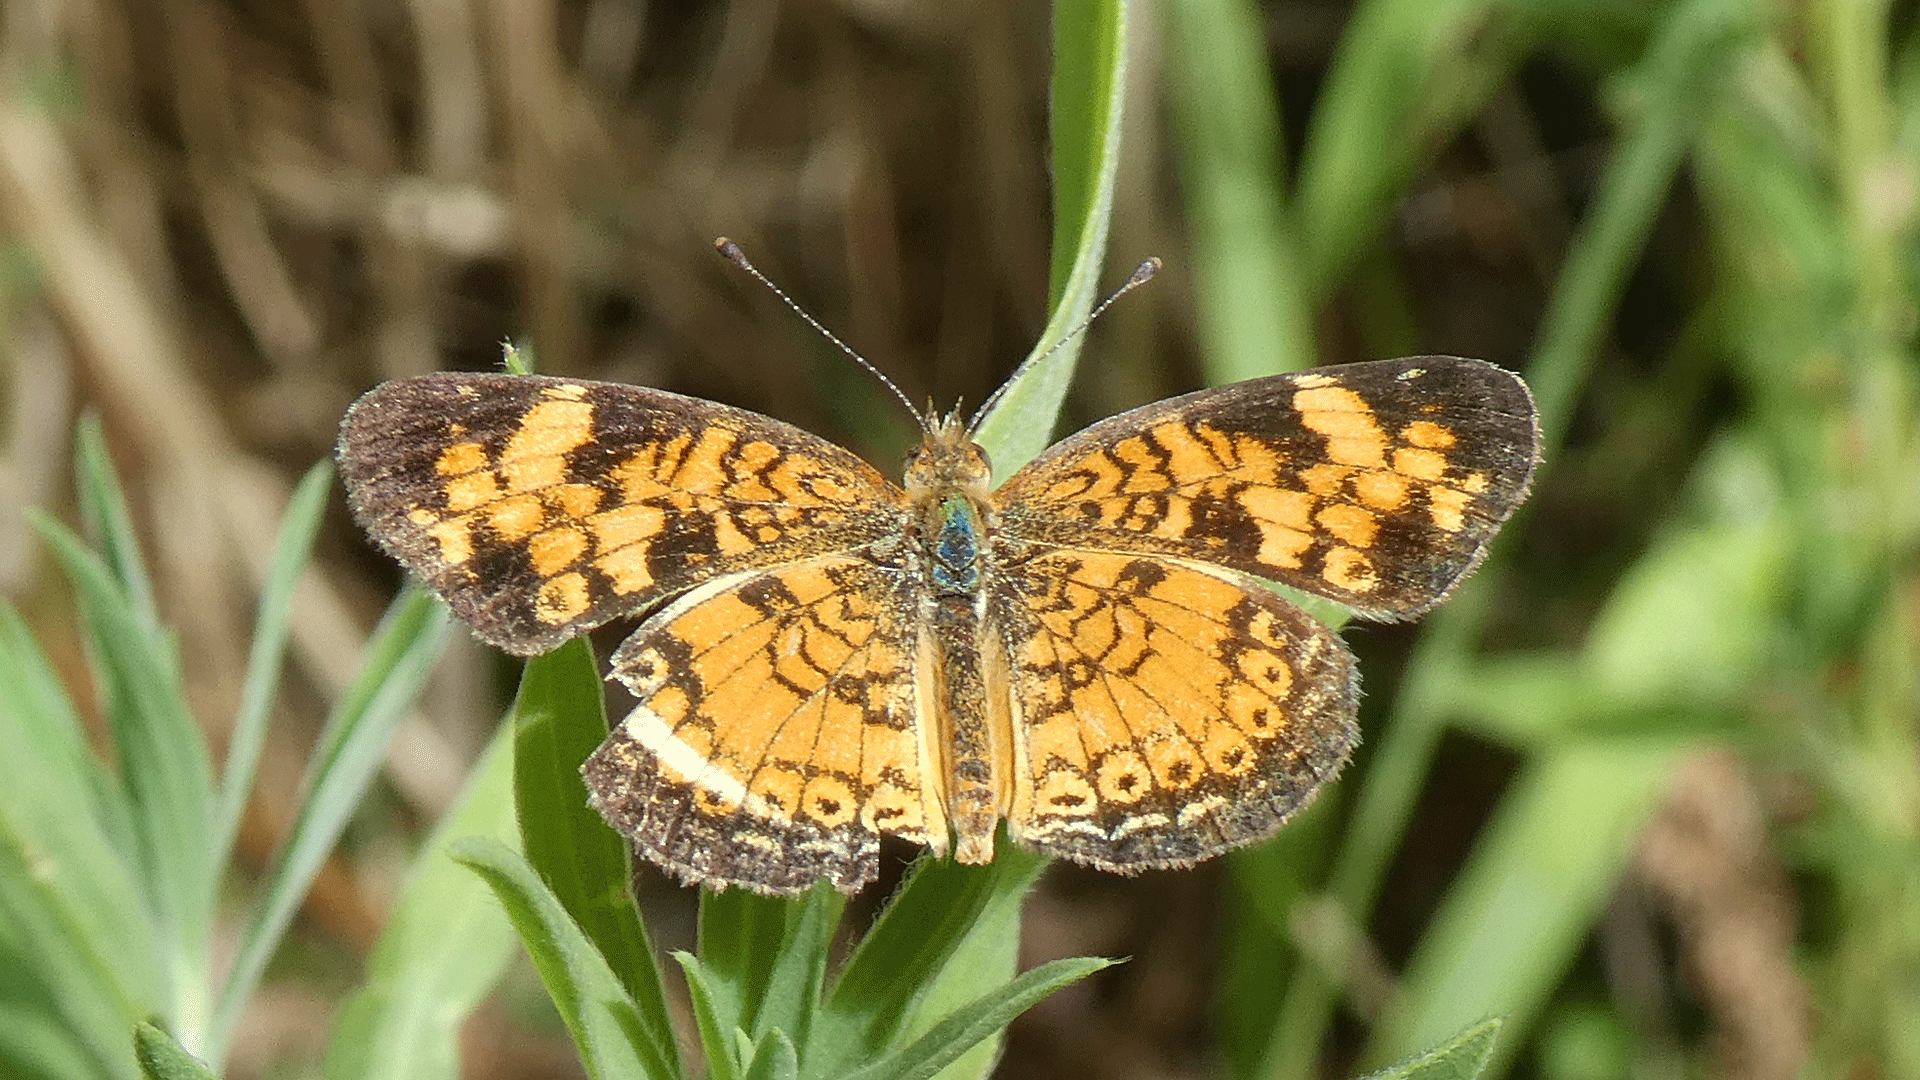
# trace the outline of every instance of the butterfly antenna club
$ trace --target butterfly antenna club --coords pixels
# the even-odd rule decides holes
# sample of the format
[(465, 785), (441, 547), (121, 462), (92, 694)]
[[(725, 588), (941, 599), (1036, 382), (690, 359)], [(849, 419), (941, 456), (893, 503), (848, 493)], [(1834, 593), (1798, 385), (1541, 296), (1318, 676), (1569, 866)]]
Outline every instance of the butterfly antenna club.
[(719, 237), (714, 242), (714, 250), (769, 289), (788, 307), (812, 328), (879, 381), (905, 406), (925, 430), (933, 413), (921, 414), (904, 392), (878, 368), (827, 328), (749, 261), (738, 244), (726, 237)]
[(968, 431), (973, 432), (1000, 398), (1032, 368), (1051, 357), (1067, 344), (1085, 332), (1087, 328), (1121, 297), (1151, 280), (1164, 265), (1158, 257), (1149, 257), (1138, 265), (1128, 279), (1104, 299), (1081, 321), (1042, 352), (1027, 359), (985, 400), (969, 421)]

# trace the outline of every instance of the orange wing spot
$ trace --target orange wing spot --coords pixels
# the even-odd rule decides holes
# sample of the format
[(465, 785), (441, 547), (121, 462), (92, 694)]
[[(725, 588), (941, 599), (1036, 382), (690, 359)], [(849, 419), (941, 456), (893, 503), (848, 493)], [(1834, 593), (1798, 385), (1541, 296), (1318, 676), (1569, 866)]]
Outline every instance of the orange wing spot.
[(766, 441), (756, 440), (741, 445), (734, 454), (730, 466), (735, 478), (724, 491), (729, 499), (752, 502), (772, 502), (779, 501), (780, 495), (767, 485), (762, 474), (780, 455), (779, 449)]
[(541, 621), (553, 625), (563, 624), (583, 614), (590, 605), (587, 579), (581, 574), (573, 571), (551, 579), (542, 585), (537, 595), (534, 607), (535, 616)]
[(674, 488), (667, 480), (677, 469), (692, 440), (691, 435), (683, 432), (664, 442), (647, 443), (608, 472), (609, 477), (620, 485), (624, 502), (636, 503), (672, 492)]
[(1365, 549), (1373, 545), (1379, 524), (1377, 518), (1367, 510), (1351, 504), (1335, 503), (1323, 507), (1316, 516), (1317, 523), (1332, 535), (1356, 548)]
[(749, 785), (749, 793), (763, 801), (776, 818), (789, 821), (800, 806), (801, 796), (805, 787), (805, 779), (795, 770), (767, 766), (754, 775)]
[(1461, 490), (1473, 494), (1482, 494), (1489, 488), (1489, 482), (1485, 473), (1479, 472), (1471, 472), (1457, 485)]
[(1293, 396), (1293, 405), (1300, 414), (1303, 425), (1327, 438), (1327, 458), (1337, 463), (1372, 468), (1384, 467), (1388, 439), (1377, 423), (1375, 413), (1357, 393), (1344, 387), (1326, 386), (1301, 389)]
[(711, 493), (723, 490), (729, 480), (722, 460), (738, 441), (738, 432), (714, 423), (701, 431), (697, 439), (669, 480), (674, 488), (694, 493)]
[(1428, 490), (1429, 511), (1435, 526), (1447, 532), (1458, 532), (1463, 529), (1465, 512), (1472, 498), (1465, 492), (1437, 485)]
[(734, 523), (730, 516), (723, 513), (714, 512), (710, 519), (713, 531), (714, 545), (721, 555), (736, 555), (752, 550), (757, 546), (754, 541), (742, 533)]
[(697, 754), (703, 757), (710, 755), (713, 745), (712, 734), (701, 727), (690, 725), (681, 729), (681, 723), (691, 711), (691, 701), (684, 689), (677, 686), (667, 686), (645, 701), (646, 707), (674, 730), (677, 737)]
[(636, 545), (643, 545), (657, 537), (664, 530), (667, 514), (658, 506), (630, 503), (592, 516), (587, 523), (593, 533), (598, 551), (610, 552)]
[(1308, 532), (1262, 521), (1258, 526), (1261, 536), (1261, 541), (1256, 557), (1264, 565), (1288, 569), (1298, 569), (1301, 565), (1301, 557), (1312, 545), (1314, 537)]
[(1284, 700), (1290, 692), (1294, 675), (1282, 657), (1268, 653), (1247, 651), (1238, 658), (1235, 666), (1245, 683), (1274, 701)]
[(565, 457), (558, 455), (548, 455), (503, 461), (500, 470), (507, 483), (507, 490), (515, 492), (535, 491), (564, 483), (568, 472)]
[(1314, 389), (1334, 385), (1338, 381), (1331, 376), (1324, 373), (1313, 372), (1299, 374), (1294, 377), (1294, 385), (1301, 389)]
[(1147, 763), (1157, 784), (1165, 788), (1184, 789), (1192, 786), (1203, 777), (1207, 770), (1205, 764), (1193, 745), (1184, 738), (1169, 737), (1158, 740), (1147, 747)]
[[(1085, 748), (1080, 738), (1074, 713), (1061, 713), (1032, 725), (1028, 733), (1030, 753), (1033, 760), (1040, 762), (1056, 759), (1084, 768), (1089, 764)], [(1056, 699), (1064, 695), (1055, 679), (1047, 696)]]
[(651, 587), (655, 580), (649, 566), (650, 544), (637, 542), (601, 556), (594, 561), (595, 567), (608, 576), (615, 591), (623, 596)]
[(1124, 477), (1121, 467), (1104, 453), (1093, 453), (1079, 460), (1063, 479), (1051, 487), (1046, 494), (1048, 498), (1060, 500), (1077, 499), (1104, 499), (1117, 491)]
[(1136, 436), (1123, 440), (1112, 447), (1111, 454), (1122, 462), (1122, 472), (1125, 477), (1121, 490), (1128, 492), (1161, 492), (1169, 486), (1168, 478), (1161, 468), (1160, 461), (1144, 438)]
[(576, 384), (562, 384), (547, 388), (543, 392), (543, 396), (549, 399), (562, 400), (583, 400), (586, 392), (586, 387)]
[(1244, 510), (1257, 520), (1297, 531), (1304, 531), (1312, 528), (1311, 515), (1315, 502), (1314, 496), (1304, 491), (1272, 487), (1251, 487), (1239, 493), (1238, 500)]
[(1400, 432), (1400, 439), (1417, 447), (1440, 450), (1449, 449), (1456, 444), (1456, 437), (1452, 430), (1440, 424), (1430, 421), (1421, 420), (1410, 423)]
[(444, 492), (448, 510), (455, 513), (463, 512), (494, 501), (501, 496), (495, 476), (491, 471), (479, 471), (462, 476), (449, 482)]
[[(1238, 776), (1250, 770), (1259, 756), (1244, 731), (1231, 724), (1215, 724), (1210, 726), (1206, 740), (1201, 749), (1201, 756), (1213, 773), (1226, 776)], [(1270, 710), (1273, 706), (1268, 702), (1262, 702), (1259, 706)], [(1273, 724), (1269, 722), (1267, 731), (1259, 734), (1271, 734)]]
[(1353, 475), (1355, 471), (1352, 467), (1323, 462), (1306, 468), (1300, 471), (1299, 476), (1309, 492), (1318, 497), (1334, 497), (1341, 493), (1349, 476)]
[(487, 523), (490, 529), (503, 540), (511, 542), (527, 537), (542, 528), (545, 520), (545, 510), (537, 496), (523, 494), (500, 500), (487, 510)]
[[(670, 625), (673, 636), (686, 643), (698, 658), (697, 664), (704, 669), (709, 668), (710, 657), (706, 654), (732, 639), (740, 642), (750, 652), (770, 637), (771, 630), (760, 611), (732, 593), (723, 593), (690, 608)], [(716, 669), (721, 672), (729, 671), (731, 666), (723, 665)]]
[(1393, 468), (1396, 472), (1419, 480), (1436, 481), (1443, 477), (1447, 468), (1447, 460), (1444, 455), (1432, 450), (1416, 448), (1401, 448), (1394, 452)]
[(440, 520), (438, 516), (432, 512), (423, 508), (416, 507), (408, 512), (407, 518), (413, 525), (423, 527), (431, 526)]
[(442, 452), (436, 462), (436, 471), (443, 476), (459, 476), (488, 467), (489, 463), (483, 446), (475, 442), (461, 442), (449, 446)]
[(459, 565), (467, 561), (472, 555), (472, 538), (468, 521), (464, 518), (453, 518), (436, 523), (428, 531), (439, 544), (441, 560), (449, 565)]
[(603, 497), (603, 491), (591, 485), (565, 482), (546, 493), (546, 498), (559, 513), (569, 518), (583, 518), (597, 510)]
[(528, 554), (536, 573), (544, 577), (549, 577), (570, 566), (587, 551), (589, 544), (587, 537), (580, 529), (564, 526), (545, 530), (533, 536), (528, 545)]
[(1167, 455), (1166, 469), (1176, 483), (1188, 482), (1193, 479), (1212, 476), (1224, 471), (1225, 463), (1204, 443), (1197, 438), (1194, 429), (1184, 422), (1170, 421), (1150, 429), (1150, 437)]
[(808, 782), (801, 799), (801, 811), (824, 827), (834, 828), (854, 821), (859, 808), (853, 790), (843, 781), (833, 776), (818, 775)]
[(593, 407), (583, 400), (544, 400), (530, 408), (501, 454), (502, 466), (524, 459), (557, 458), (593, 440)]
[(1218, 769), (1224, 769), (1218, 751), (1223, 739), (1231, 743), (1229, 731), (1248, 738), (1265, 740), (1273, 738), (1286, 726), (1287, 720), (1278, 703), (1261, 693), (1250, 684), (1236, 681), (1227, 685), (1226, 714), (1232, 727), (1210, 729), (1205, 748), (1206, 759)]
[(1361, 502), (1378, 509), (1389, 511), (1399, 510), (1406, 503), (1409, 487), (1407, 479), (1395, 473), (1375, 470), (1358, 473), (1352, 479), (1353, 490)]
[(1264, 440), (1252, 438), (1243, 438), (1236, 441), (1220, 433), (1219, 441), (1232, 446), (1235, 460), (1229, 473), (1233, 478), (1259, 486), (1269, 486), (1278, 483), (1281, 470), (1288, 460), (1286, 455)]
[(1093, 786), (1079, 770), (1057, 767), (1045, 773), (1037, 786), (1038, 813), (1067, 817), (1089, 817), (1098, 809), (1098, 798)]
[(1371, 560), (1365, 555), (1350, 547), (1335, 547), (1326, 554), (1322, 569), (1323, 578), (1336, 587), (1357, 594), (1364, 594), (1373, 590), (1378, 584), (1377, 572)]
[(1137, 752), (1131, 749), (1118, 749), (1104, 756), (1096, 769), (1095, 785), (1102, 801), (1121, 804), (1130, 804), (1138, 801), (1154, 789), (1153, 781), (1145, 763)]

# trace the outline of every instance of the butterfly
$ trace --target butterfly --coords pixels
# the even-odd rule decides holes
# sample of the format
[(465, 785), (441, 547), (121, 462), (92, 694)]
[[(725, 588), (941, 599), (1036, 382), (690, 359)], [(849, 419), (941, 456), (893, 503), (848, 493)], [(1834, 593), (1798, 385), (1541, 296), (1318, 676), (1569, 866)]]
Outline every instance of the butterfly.
[(1060, 442), (995, 486), (987, 456), (958, 415), (927, 414), (898, 486), (852, 452), (767, 416), (645, 387), (535, 376), (441, 373), (388, 382), (365, 395), (345, 418), (337, 453), (355, 516), (383, 547), (428, 583), (483, 640), (519, 656), (538, 653), (619, 617), (639, 619), (609, 665), (637, 702), (582, 767), (592, 803), (642, 856), (687, 882), (793, 896), (823, 879), (850, 893), (876, 877), (881, 837), (896, 836), (969, 864), (990, 861), (1001, 822), (1015, 844), (1117, 873), (1185, 866), (1271, 835), (1341, 769), (1358, 740), (1356, 663), (1338, 635), (1268, 586), (1276, 581), (1378, 620), (1411, 619), (1438, 604), (1473, 567), (1526, 492), (1539, 455), (1535, 404), (1521, 379), (1481, 360), (1431, 356), (1350, 364), (1253, 380), (1161, 401), (1102, 421)]

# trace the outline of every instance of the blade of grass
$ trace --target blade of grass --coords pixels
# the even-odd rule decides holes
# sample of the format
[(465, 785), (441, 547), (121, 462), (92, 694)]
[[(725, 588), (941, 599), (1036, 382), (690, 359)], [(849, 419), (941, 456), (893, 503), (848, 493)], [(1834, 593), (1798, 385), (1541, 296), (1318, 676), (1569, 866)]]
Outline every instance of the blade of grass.
[(1336, 286), (1360, 251), (1369, 245), (1422, 160), (1440, 150), (1506, 76), (1523, 47), (1523, 31), (1509, 5), (1488, 0), (1372, 0), (1356, 8), (1343, 35), (1305, 136), (1293, 209), (1308, 307)]
[(150, 1023), (142, 1022), (134, 1026), (132, 1040), (135, 1054), (143, 1074), (149, 1080), (218, 1080), (214, 1071), (187, 1051), (167, 1033)]
[[(1128, 5), (1124, 0), (1073, 0), (1054, 7), (1054, 64), (1051, 88), (1051, 116), (1054, 229), (1051, 270), (1051, 315), (1028, 360), (1042, 356), (1083, 320), (1097, 297), (1117, 173), (1125, 84)], [(1079, 340), (1069, 341), (1045, 360), (1017, 373), (994, 408), (982, 418), (975, 434), (1004, 476), (1029, 460), (1048, 444), (1080, 351)]]
[(810, 1067), (830, 1072), (875, 1059), (913, 1031), (929, 1029), (951, 1004), (970, 1001), (1010, 979), (1017, 958), (1007, 954), (1017, 943), (1021, 902), (1046, 866), (1045, 858), (1002, 844), (992, 864), (970, 868), (948, 861), (922, 860), (844, 965), (817, 1022), (805, 1057)]
[(929, 1080), (958, 1059), (971, 1048), (996, 1034), (1021, 1013), (1052, 993), (1114, 963), (1103, 958), (1081, 957), (1051, 961), (1018, 976), (1004, 985), (949, 1013), (914, 1042), (848, 1074), (846, 1080)]
[(1471, 1026), (1433, 1049), (1368, 1076), (1365, 1080), (1473, 1080), (1487, 1071), (1497, 1045), (1497, 1035), (1504, 1022), (1501, 1018), (1489, 1018)]
[(306, 793), (289, 835), (266, 878), (266, 893), (249, 926), (221, 994), (204, 1053), (208, 1060), (220, 1064), (240, 1014), (311, 883), (381, 763), (393, 731), (413, 703), (439, 655), (450, 622), (445, 607), (414, 585), (398, 597), (371, 639), (360, 674), (337, 702), (309, 762)]
[(491, 887), (518, 932), (578, 1050), (586, 1073), (597, 1080), (627, 1080), (639, 1077), (667, 1080), (675, 1074), (660, 1071), (668, 1056), (662, 1048), (647, 1046), (646, 1024), (638, 1016), (621, 983), (524, 858), (496, 841), (469, 838), (452, 844), (454, 857), (481, 877)]
[[(133, 1080), (139, 1075), (129, 1056), (109, 1062), (96, 1055), (66, 1019), (49, 1010), (34, 1007), (0, 992), (0, 1075), (19, 1080), (99, 1080), (109, 1077)], [(15, 959), (0, 948), (0, 966)]]
[(86, 415), (77, 423), (75, 439), (76, 492), (84, 528), (104, 547), (106, 565), (126, 597), (130, 612), (149, 632), (161, 631), (151, 583), (139, 550), (138, 539), (97, 415)]
[(279, 682), (289, 632), (293, 595), (325, 510), (332, 480), (331, 464), (323, 462), (312, 467), (296, 487), (285, 510), (270, 569), (261, 591), (240, 700), (228, 744), (211, 847), (215, 866), (225, 866), (231, 861), (234, 842), (254, 780)]
[(1190, 0), (1163, 18), (1171, 124), (1192, 239), (1190, 265), (1203, 363), (1209, 383), (1220, 384), (1312, 366), (1317, 351), (1299, 272), (1297, 252), (1285, 216), (1280, 125), (1261, 14), (1249, 0)]
[[(676, 1054), (659, 964), (629, 893), (630, 865), (627, 844), (590, 808), (579, 765), (607, 735), (605, 699), (591, 646), (585, 639), (577, 639), (526, 663), (513, 709), (512, 727), (515, 733), (513, 799), (528, 860), (622, 981), (642, 1020), (657, 1025), (650, 1037), (670, 1055)], [(677, 1074), (681, 1067), (676, 1056), (664, 1064)]]
[[(1506, 795), (1418, 947), (1401, 984), (1401, 993), (1373, 1031), (1366, 1057), (1376, 1062), (1400, 1057), (1430, 1045), (1478, 1017), (1498, 1013), (1525, 1031), (1546, 1003), (1614, 889), (1619, 870), (1667, 780), (1690, 744), (1683, 740), (1659, 737), (1578, 745), (1536, 756)], [(1505, 1061), (1518, 1047), (1508, 1045), (1495, 1052), (1495, 1061)]]
[(180, 693), (171, 650), (123, 592), (108, 566), (59, 523), (35, 514), (34, 520), (71, 580), (82, 613), (97, 683), (110, 721), (135, 830), (148, 910), (153, 913), (169, 992), (157, 1007), (187, 1042), (197, 1042), (206, 1030), (211, 923), (217, 872), (206, 843), (212, 810), (212, 773), (203, 738)]
[(483, 836), (510, 846), (519, 841), (513, 809), (513, 730), (503, 725), (476, 764), (462, 792), (422, 844), (390, 918), (368, 960), (364, 985), (341, 1009), (327, 1052), (325, 1075), (333, 1080), (454, 1080), (461, 1075), (459, 1049), (462, 1022), (498, 981), (512, 956), (516, 938), (499, 905), (483, 882), (447, 855), (447, 845), (456, 838)]

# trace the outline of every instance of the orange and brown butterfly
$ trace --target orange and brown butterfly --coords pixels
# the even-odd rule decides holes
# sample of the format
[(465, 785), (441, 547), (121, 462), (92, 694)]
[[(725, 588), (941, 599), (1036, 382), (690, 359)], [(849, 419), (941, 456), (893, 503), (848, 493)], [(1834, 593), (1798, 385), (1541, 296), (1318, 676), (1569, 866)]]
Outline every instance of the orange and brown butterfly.
[(641, 619), (610, 665), (638, 702), (583, 767), (592, 802), (641, 855), (688, 882), (791, 896), (823, 878), (848, 893), (876, 877), (881, 836), (898, 836), (972, 864), (990, 860), (1001, 821), (1016, 844), (1111, 871), (1182, 867), (1270, 835), (1339, 771), (1357, 741), (1355, 661), (1337, 635), (1271, 589), (1262, 578), (1334, 600), (1370, 620), (1403, 620), (1433, 608), (1474, 566), (1527, 489), (1538, 456), (1535, 405), (1519, 378), (1477, 359), (1423, 357), (1353, 364), (1253, 380), (1163, 401), (1102, 421), (1059, 443), (996, 486), (966, 423), (929, 414), (899, 487), (851, 452), (767, 416), (638, 386), (528, 376), (444, 373), (388, 382), (362, 397), (344, 420), (338, 455), (357, 519), (489, 642), (515, 655), (535, 654), (620, 616)]

